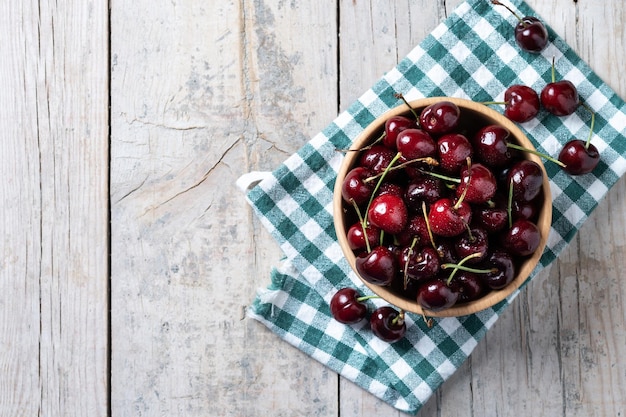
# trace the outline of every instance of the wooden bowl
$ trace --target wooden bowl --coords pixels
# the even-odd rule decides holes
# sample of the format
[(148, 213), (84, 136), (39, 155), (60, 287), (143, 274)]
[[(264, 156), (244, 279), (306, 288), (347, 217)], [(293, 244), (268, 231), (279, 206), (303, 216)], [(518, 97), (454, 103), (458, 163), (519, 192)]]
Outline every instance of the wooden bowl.
[[(468, 315), (491, 307), (503, 300), (517, 289), (526, 280), (537, 264), (544, 250), (551, 225), (552, 213), (552, 203), (548, 179), (542, 160), (534, 154), (524, 152), (523, 157), (538, 163), (543, 172), (543, 205), (536, 223), (541, 233), (541, 242), (534, 254), (524, 259), (517, 269), (517, 275), (511, 283), (501, 290), (492, 290), (482, 297), (474, 301), (456, 305), (450, 308), (436, 312), (423, 310), (414, 299), (410, 299), (388, 287), (378, 286), (361, 279), (366, 286), (383, 299), (400, 309), (423, 315), (435, 317), (447, 317)], [(471, 133), (486, 125), (497, 124), (507, 128), (513, 137), (513, 141), (527, 149), (535, 149), (533, 145), (516, 125), (500, 113), (482, 104), (464, 99), (444, 97), (434, 97), (416, 100), (409, 103), (418, 115), (425, 106), (444, 100), (455, 103), (461, 109), (461, 124)], [(356, 256), (349, 246), (347, 239), (347, 231), (350, 226), (347, 222), (348, 215), (353, 208), (344, 202), (341, 193), (342, 184), (346, 175), (358, 160), (359, 152), (347, 152), (340, 168), (334, 189), (334, 199), (333, 203), (335, 230), (344, 255), (354, 271), (358, 275), (355, 265)], [(385, 121), (391, 117), (398, 115), (412, 117), (407, 105), (401, 105), (387, 112), (372, 122), (354, 141), (351, 150), (358, 150), (376, 140), (384, 129)]]

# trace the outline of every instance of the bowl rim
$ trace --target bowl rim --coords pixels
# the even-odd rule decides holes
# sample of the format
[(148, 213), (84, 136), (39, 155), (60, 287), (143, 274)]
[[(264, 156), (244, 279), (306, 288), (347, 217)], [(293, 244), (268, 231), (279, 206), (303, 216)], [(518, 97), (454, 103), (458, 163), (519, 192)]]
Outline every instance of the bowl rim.
[[(333, 215), (336, 234), (344, 256), (347, 260), (353, 272), (371, 291), (399, 309), (431, 317), (457, 317), (479, 312), (494, 306), (515, 292), (528, 278), (537, 265), (545, 250), (552, 224), (552, 200), (548, 176), (543, 162), (539, 156), (525, 152), (525, 159), (530, 159), (540, 166), (543, 176), (542, 190), (544, 202), (536, 224), (541, 233), (540, 243), (536, 251), (521, 264), (513, 281), (501, 290), (493, 290), (479, 299), (438, 311), (423, 310), (416, 301), (410, 301), (394, 293), (388, 288), (369, 283), (360, 277), (355, 266), (356, 257), (348, 245), (344, 215), (344, 203), (341, 194), (342, 181), (358, 156), (358, 152), (346, 152), (339, 169), (333, 192)], [(518, 144), (528, 149), (536, 150), (532, 143), (517, 125), (500, 113), (481, 103), (462, 98), (448, 97), (429, 97), (409, 101), (410, 108), (418, 110), (436, 102), (448, 101), (457, 105), (461, 111), (469, 111), (479, 113), (485, 118), (508, 129)], [(368, 125), (355, 139), (349, 149), (353, 151), (358, 150), (371, 139), (371, 135), (381, 129), (390, 117), (409, 114), (410, 110), (404, 103), (385, 112)]]

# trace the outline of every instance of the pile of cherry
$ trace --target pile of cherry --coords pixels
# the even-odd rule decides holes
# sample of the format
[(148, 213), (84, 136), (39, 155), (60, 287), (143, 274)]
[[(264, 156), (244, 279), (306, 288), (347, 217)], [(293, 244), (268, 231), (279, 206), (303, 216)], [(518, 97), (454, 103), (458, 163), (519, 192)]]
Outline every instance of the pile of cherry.
[[(356, 268), (361, 278), (372, 284), (390, 287), (405, 298), (415, 300), (426, 311), (438, 311), (478, 299), (490, 291), (504, 288), (514, 279), (520, 263), (534, 253), (541, 241), (541, 234), (535, 223), (543, 203), (543, 171), (537, 163), (523, 157), (523, 152), (533, 152), (511, 142), (511, 133), (501, 125), (469, 126), (459, 108), (452, 102), (442, 101), (424, 108), (419, 114), (411, 108), (412, 117), (396, 116), (387, 120), (377, 140), (361, 149), (357, 164), (348, 172), (342, 185), (342, 195), (346, 207), (353, 207), (352, 223), (347, 232), (347, 240), (356, 257)], [(555, 81), (553, 61), (552, 79), (539, 94), (527, 86), (513, 85), (504, 92), (505, 117), (522, 124), (536, 116), (541, 107), (556, 116), (568, 116), (582, 106), (591, 112), (591, 129), (586, 141), (574, 139), (565, 144), (557, 159), (538, 154), (557, 164), (567, 173), (577, 175), (590, 173), (599, 163), (599, 153), (590, 141), (593, 133), (594, 113), (581, 101), (574, 85), (568, 80)], [(358, 323), (369, 315), (366, 300), (377, 296), (362, 297), (354, 288), (342, 288), (330, 299), (332, 317), (345, 324)], [(370, 327), (375, 335), (388, 342), (399, 340), (406, 332), (404, 311), (384, 305), (370, 315)], [(548, 35), (544, 25), (534, 17), (519, 18), (515, 31), (516, 42), (525, 52), (538, 53), (548, 44)], [(492, 4), (503, 5), (498, 1), (492, 0)]]

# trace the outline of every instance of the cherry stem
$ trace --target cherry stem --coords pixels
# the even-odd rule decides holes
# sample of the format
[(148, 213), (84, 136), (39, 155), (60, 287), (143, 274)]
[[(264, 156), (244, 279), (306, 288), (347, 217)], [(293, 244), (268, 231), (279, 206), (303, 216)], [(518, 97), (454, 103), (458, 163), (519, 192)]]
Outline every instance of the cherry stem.
[(367, 295), (369, 296), (364, 296), (356, 298), (357, 303), (358, 302), (361, 302), (366, 301), (370, 299), (376, 299), (381, 298), (380, 296), (376, 295)]
[(456, 264), (452, 263), (445, 263), (441, 265), (441, 269), (445, 269), (454, 268), (450, 275), (447, 281), (447, 285), (449, 285), (457, 271), (460, 270), (467, 272), (476, 273), (492, 273), (497, 271), (497, 268), (485, 269), (480, 269), (468, 267), (464, 266), (464, 263), (472, 259), (477, 258), (482, 256), (481, 252), (478, 252), (468, 255)]
[(426, 225), (429, 236), (430, 241), (434, 249), (437, 250), (437, 248), (432, 231), (429, 219), (428, 220), (428, 215), (427, 211), (426, 202), (422, 200), (422, 209), (423, 215)]
[(405, 313), (404, 310), (401, 309), (398, 313), (398, 314), (391, 322), (392, 325), (397, 325), (401, 326), (404, 322), (405, 317)]
[(551, 76), (551, 80), (553, 84), (556, 80), (555, 69), (555, 58), (553, 55), (552, 60)]
[(344, 153), (353, 152), (359, 152), (371, 149), (374, 146), (383, 140), (383, 139), (386, 135), (386, 132), (382, 132), (382, 134), (375, 140), (370, 144), (361, 148), (357, 149), (343, 149), (339, 148), (335, 149), (335, 151)]
[[(431, 157), (421, 157), (423, 158), (418, 158), (406, 161), (393, 167), (389, 168), (391, 172), (392, 171), (400, 169), (410, 165), (414, 163), (422, 162), (430, 166), (438, 166), (439, 162), (435, 159)], [(382, 176), (384, 172), (372, 176), (365, 179), (364, 182), (369, 182), (374, 180)]]
[(510, 148), (522, 151), (536, 155), (544, 158), (549, 161), (554, 163), (562, 167), (563, 167), (567, 166), (562, 162), (557, 159), (550, 156), (546, 154), (539, 152), (535, 150), (529, 149), (513, 143), (508, 143), (507, 141), (507, 147)]
[(390, 162), (383, 172), (378, 181), (370, 197), (366, 210), (364, 217), (363, 224), (365, 225), (367, 222), (367, 217), (369, 209), (376, 194), (384, 180), (385, 177), (390, 170), (394, 163), (403, 156), (399, 151)]
[(397, 93), (393, 95), (395, 97), (402, 100), (407, 107), (408, 107), (415, 118), (417, 120), (419, 120), (419, 117), (415, 110), (413, 109), (405, 98), (401, 93)]
[(590, 142), (592, 138), (595, 124), (595, 113), (588, 105), (581, 101), (579, 105), (585, 108), (585, 109), (591, 113), (591, 124), (589, 133), (585, 145), (585, 149), (588, 149)]
[(432, 176), (433, 177), (447, 181), (452, 182), (459, 184), (461, 183), (461, 179), (447, 176), (445, 175), (429, 171), (420, 170), (421, 173)]
[(413, 251), (418, 239), (417, 237), (414, 237), (410, 246), (409, 249), (406, 262), (404, 266), (403, 277), (403, 281), (404, 289), (406, 290), (408, 286), (408, 268), (410, 259), (413, 253)]
[(486, 102), (482, 102), (479, 104), (488, 105), (507, 105), (508, 103), (509, 102), (495, 101), (484, 101)]
[(507, 211), (508, 223), (510, 229), (512, 226), (512, 212), (513, 192), (513, 179), (511, 179), (509, 185), (508, 199), (507, 206)]
[(470, 157), (467, 157), (466, 159), (468, 170), (468, 175), (465, 188), (463, 190), (461, 195), (453, 207), (453, 210), (457, 210), (461, 205), (466, 195), (470, 185), (472, 173), (471, 166), (471, 161)]
[(523, 27), (526, 28), (527, 26), (526, 22), (514, 11), (508, 6), (504, 4), (499, 1), (495, 0), (491, 0), (491, 3), (495, 5), (503, 6), (504, 7), (510, 12), (518, 19), (521, 24), (522, 22)]

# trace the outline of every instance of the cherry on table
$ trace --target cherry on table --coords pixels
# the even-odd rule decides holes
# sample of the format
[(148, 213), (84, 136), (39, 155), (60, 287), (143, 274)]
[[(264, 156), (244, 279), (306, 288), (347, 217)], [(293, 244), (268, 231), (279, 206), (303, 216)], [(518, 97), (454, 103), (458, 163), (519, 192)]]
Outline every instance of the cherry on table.
[(540, 109), (540, 100), (536, 91), (529, 87), (524, 85), (514, 85), (507, 88), (504, 95), (505, 105), (505, 109), (504, 113), (506, 117), (515, 122), (522, 123), (529, 121), (537, 115)]
[(331, 299), (330, 308), (332, 316), (338, 321), (345, 324), (356, 324), (367, 316), (367, 306), (362, 301), (372, 297), (360, 297), (356, 289), (348, 287), (341, 289), (335, 293)]
[(491, 4), (503, 6), (517, 18), (518, 22), (514, 31), (516, 42), (521, 49), (533, 53), (539, 53), (544, 50), (548, 43), (549, 38), (547, 30), (544, 24), (538, 19), (536, 17), (530, 16), (521, 17), (508, 6), (496, 0), (491, 0)]
[(595, 113), (583, 103), (583, 105), (592, 115), (590, 131), (587, 140), (583, 141), (578, 139), (574, 139), (566, 143), (559, 154), (558, 159), (565, 164), (564, 170), (572, 175), (580, 175), (590, 173), (598, 164), (600, 159), (600, 155), (597, 148), (590, 142), (592, 137), (595, 121)]
[(403, 338), (406, 332), (406, 325), (403, 311), (398, 311), (392, 307), (388, 306), (383, 306), (376, 309), (372, 314), (370, 318), (370, 327), (373, 333), (379, 338), (384, 341), (391, 343), (395, 342)]
[(568, 80), (564, 80), (556, 81), (555, 76), (555, 64), (553, 58), (552, 67), (552, 81), (545, 86), (541, 91), (540, 100), (543, 107), (549, 112), (557, 116), (566, 116), (574, 113), (580, 104), (579, 94), (576, 88), (572, 82)]

